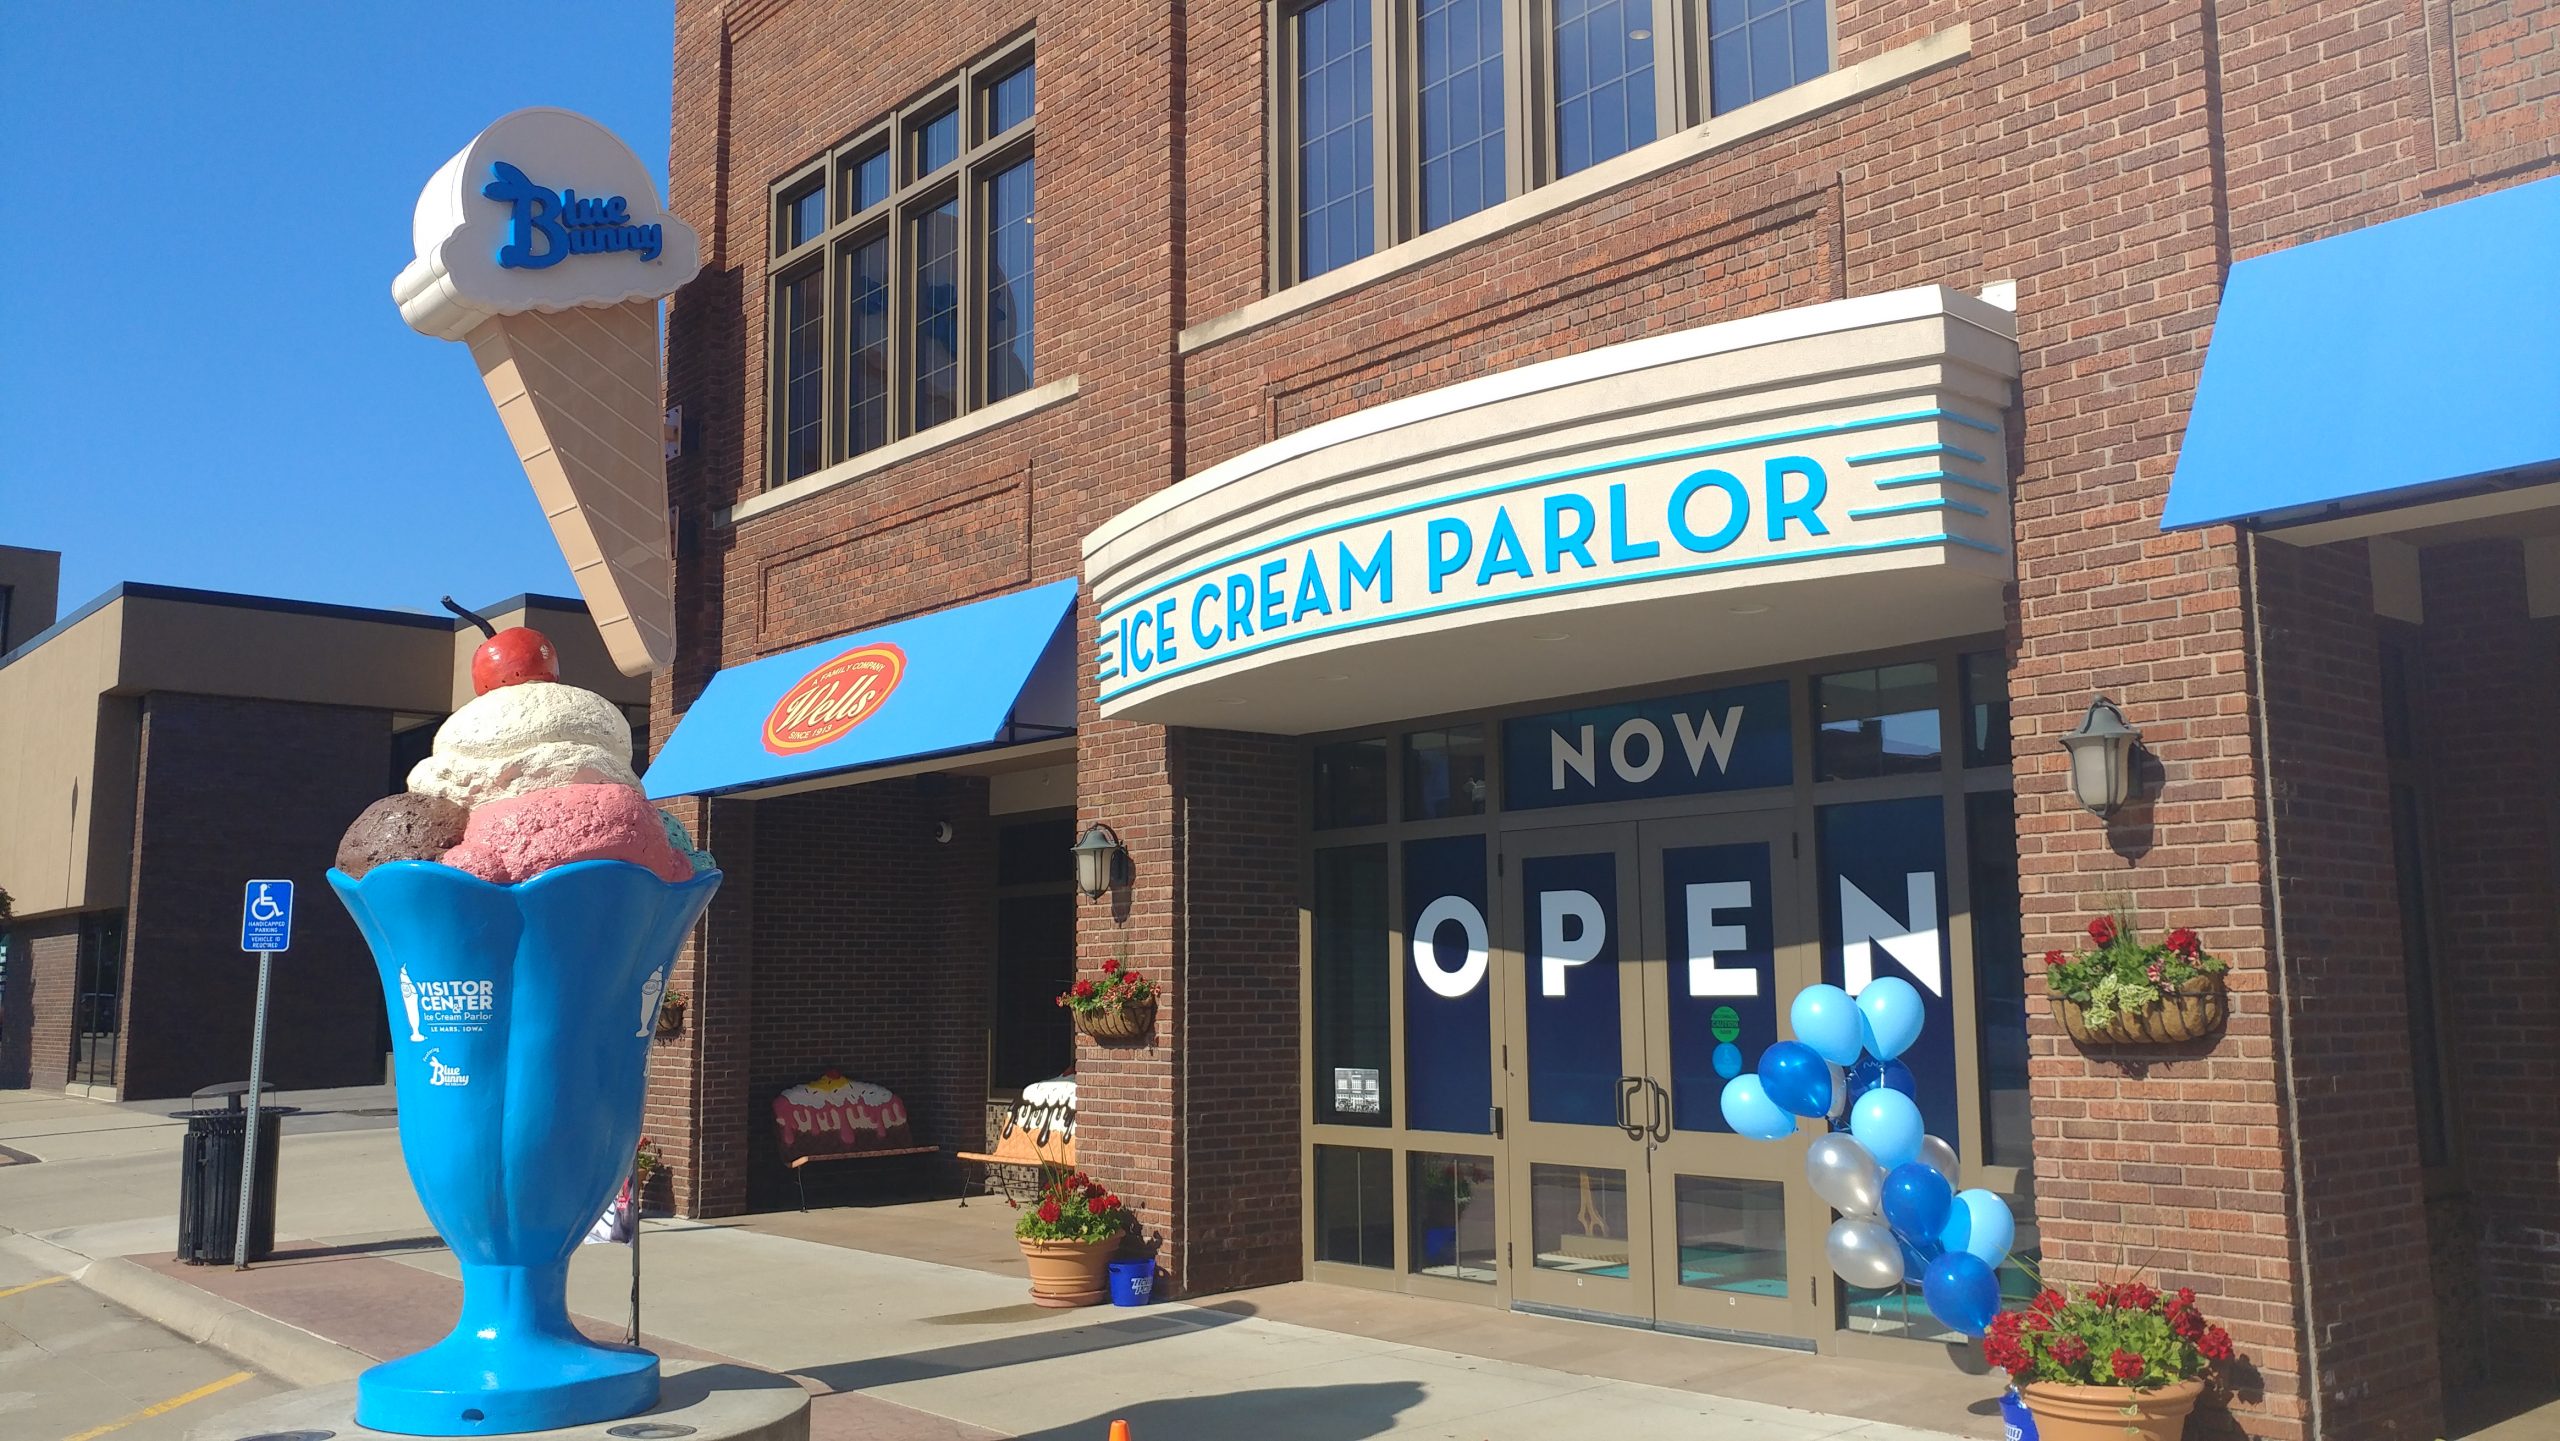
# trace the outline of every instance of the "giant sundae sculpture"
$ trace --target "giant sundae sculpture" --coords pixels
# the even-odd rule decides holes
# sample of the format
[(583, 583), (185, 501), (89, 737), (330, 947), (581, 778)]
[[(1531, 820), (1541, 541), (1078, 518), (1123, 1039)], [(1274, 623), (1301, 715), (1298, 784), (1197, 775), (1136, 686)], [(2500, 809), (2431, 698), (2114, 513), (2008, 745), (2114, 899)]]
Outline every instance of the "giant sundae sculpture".
[[(628, 722), (609, 701), (559, 681), (555, 652), (537, 632), (493, 630), (472, 661), (475, 698), (445, 721), (404, 792), (371, 806), (348, 833), (330, 880), (373, 949), (393, 1030), (403, 1152), (421, 1203), (459, 1260), (464, 1298), (455, 1330), (432, 1348), (370, 1368), (358, 1381), (355, 1422), (378, 1431), (427, 1436), (494, 1435), (625, 1419), (658, 1403), (659, 1359), (642, 1349), (591, 1343), (570, 1324), (565, 1293), (570, 1255), (633, 1165), (654, 1017), (681, 943), (721, 880), (678, 823), (649, 806), (636, 781)], [(615, 664), (637, 676), (672, 660), (673, 613), (657, 304), (699, 270), (697, 233), (662, 207), (651, 171), (601, 125), (563, 110), (530, 108), (499, 119), (434, 173), (414, 210), (415, 255), (391, 287), (405, 320), (425, 334), (466, 343)]]

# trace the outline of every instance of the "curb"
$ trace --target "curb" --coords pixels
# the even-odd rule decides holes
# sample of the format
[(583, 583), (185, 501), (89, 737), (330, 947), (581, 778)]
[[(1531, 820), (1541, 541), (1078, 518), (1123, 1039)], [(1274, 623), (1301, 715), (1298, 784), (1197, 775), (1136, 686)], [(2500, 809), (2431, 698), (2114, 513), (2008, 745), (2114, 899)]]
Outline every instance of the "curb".
[(373, 1358), (120, 1257), (93, 1259), (69, 1274), (89, 1290), (193, 1341), (213, 1347), (299, 1388), (350, 1380), (375, 1363)]

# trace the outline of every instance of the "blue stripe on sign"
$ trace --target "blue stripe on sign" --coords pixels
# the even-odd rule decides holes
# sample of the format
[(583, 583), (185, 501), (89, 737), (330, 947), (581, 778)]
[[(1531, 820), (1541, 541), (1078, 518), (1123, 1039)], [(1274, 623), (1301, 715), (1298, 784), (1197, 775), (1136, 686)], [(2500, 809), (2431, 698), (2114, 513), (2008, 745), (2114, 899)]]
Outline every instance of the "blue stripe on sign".
[(1944, 444), (1908, 447), (1849, 456), (1846, 461), (1852, 465), (1858, 465), (1908, 459), (1922, 459), (1941, 456), (1948, 456), (1976, 463), (1987, 463), (1986, 456), (1958, 447)]
[(1851, 522), (1905, 515), (1944, 511), (1954, 511), (1981, 517), (1987, 514), (1986, 510), (1968, 503), (1942, 497), (1934, 499), (1847, 511), (1847, 517)]
[(1633, 583), (1763, 567), (1838, 556), (1884, 553), (1933, 545), (1951, 545), (1995, 555), (2007, 555), (2004, 548), (1957, 534), (1938, 535), (1842, 545), (1739, 560), (1713, 561), (1590, 582), (1551, 585), (1455, 601), (1267, 638), (1230, 651), (1224, 650), (1153, 671), (1144, 678), (1099, 696), (1100, 700), (1116, 699), (1203, 665), (1301, 641), (1351, 632), (1382, 624), (1405, 621), (1563, 592), (1594, 591)]
[(2004, 494), (2002, 487), (1988, 482), (1946, 471), (1941, 470), (1877, 479), (1872, 483), (1878, 490), (1933, 483), (1952, 485), (1991, 494)]
[[(1418, 502), (1304, 530), (1279, 539), (1256, 544), (1167, 579), (1097, 611), (1097, 619), (1106, 619), (1208, 574), (1233, 567), (1238, 560), (1384, 520), (1546, 484), (1647, 465), (1903, 423), (1946, 420), (1992, 429), (1985, 423), (1939, 407), (1785, 431), (1570, 468)], [(1952, 449), (1952, 453), (1980, 462), (1983, 457)]]

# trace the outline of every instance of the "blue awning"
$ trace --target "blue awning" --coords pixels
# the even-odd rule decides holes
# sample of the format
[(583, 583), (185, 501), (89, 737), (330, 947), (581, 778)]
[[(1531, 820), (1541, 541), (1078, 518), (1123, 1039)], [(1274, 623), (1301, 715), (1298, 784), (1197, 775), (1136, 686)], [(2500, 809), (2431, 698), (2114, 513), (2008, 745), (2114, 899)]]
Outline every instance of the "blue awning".
[(1078, 582), (1067, 579), (841, 637), (719, 671), (683, 717), (644, 777), (650, 798), (735, 793), (1073, 734), (1076, 707), (1073, 616)]
[(2227, 522), (2286, 524), (2490, 485), (2560, 459), (2560, 178), (2550, 178), (2240, 262), (2231, 269), (2165, 509), (2164, 530)]

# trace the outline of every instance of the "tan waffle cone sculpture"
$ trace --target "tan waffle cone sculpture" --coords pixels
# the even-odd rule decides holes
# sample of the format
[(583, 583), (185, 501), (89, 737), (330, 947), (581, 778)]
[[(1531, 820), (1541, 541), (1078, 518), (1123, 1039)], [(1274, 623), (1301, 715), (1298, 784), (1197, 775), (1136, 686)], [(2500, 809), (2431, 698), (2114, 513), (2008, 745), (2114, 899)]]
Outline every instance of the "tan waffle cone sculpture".
[(629, 301), (613, 306), (495, 316), (473, 327), (465, 337), (511, 441), (612, 658), (625, 673), (638, 674), (665, 663), (673, 655), (673, 611), (661, 415), (656, 301)]
[(699, 271), (698, 234), (661, 205), (653, 173), (617, 138), (583, 115), (539, 107), (503, 116), (439, 169), (422, 193), (412, 225), (417, 255), (393, 282), (393, 298), (413, 329), (467, 344), (615, 665), (639, 676), (671, 663), (675, 641), (657, 305)]

